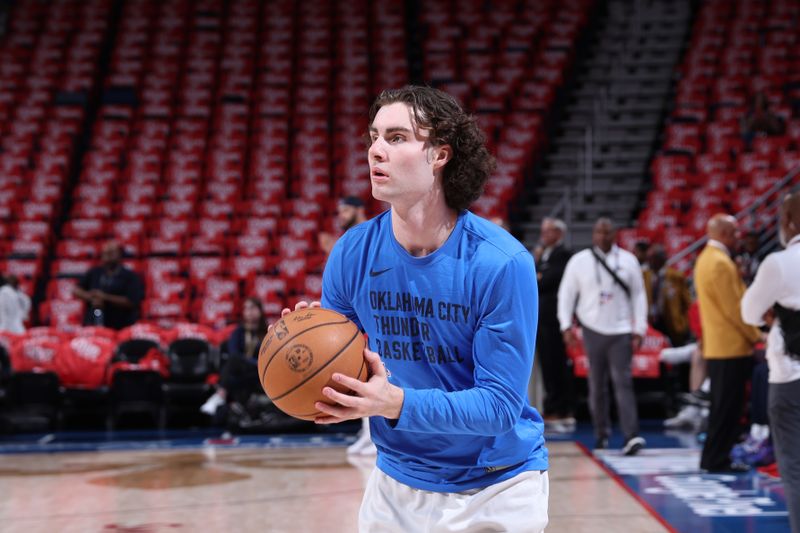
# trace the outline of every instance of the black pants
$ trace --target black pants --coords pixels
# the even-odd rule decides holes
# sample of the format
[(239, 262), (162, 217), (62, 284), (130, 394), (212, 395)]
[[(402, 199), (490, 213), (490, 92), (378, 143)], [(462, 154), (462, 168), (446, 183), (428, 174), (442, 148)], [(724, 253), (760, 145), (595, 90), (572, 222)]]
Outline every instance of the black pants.
[(611, 434), (610, 401), (608, 385), (609, 377), (611, 378), (620, 426), (626, 442), (639, 434), (638, 409), (633, 383), (632, 370), (632, 334), (605, 335), (583, 327), (583, 339), (589, 362), (588, 386), (589, 390), (589, 403), (594, 429), (595, 439), (608, 439)]
[(755, 365), (752, 373), (751, 396), (751, 422), (755, 424), (769, 425), (768, 408), (769, 382), (768, 384), (769, 370), (766, 362), (762, 362)]
[(574, 392), (572, 367), (568, 358), (560, 329), (558, 323), (549, 324), (541, 322), (537, 336), (537, 352), (542, 371), (545, 395), (544, 400), (544, 414), (560, 417), (572, 416), (574, 409)]
[(778, 467), (784, 488), (785, 498), (790, 515), (791, 531), (795, 533), (800, 533), (800, 379), (786, 383), (771, 383), (769, 390), (769, 408), (772, 436), (776, 454)]
[(258, 371), (256, 365), (240, 357), (232, 357), (227, 363), (221, 372), (219, 385), (226, 390), (226, 398), (232, 401), (236, 401), (243, 404), (247, 402), (251, 394), (259, 391), (261, 387), (258, 377)]
[(710, 471), (724, 470), (730, 466), (730, 453), (741, 433), (740, 421), (745, 403), (746, 385), (751, 376), (753, 364), (752, 356), (721, 359), (707, 359), (707, 370), (710, 381), (710, 405), (707, 436), (702, 451), (700, 467)]

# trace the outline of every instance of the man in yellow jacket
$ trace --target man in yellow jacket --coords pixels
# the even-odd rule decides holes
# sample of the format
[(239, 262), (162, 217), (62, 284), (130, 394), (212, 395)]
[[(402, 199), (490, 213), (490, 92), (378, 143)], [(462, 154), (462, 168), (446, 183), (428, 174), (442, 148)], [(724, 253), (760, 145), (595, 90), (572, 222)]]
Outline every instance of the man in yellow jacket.
[(710, 406), (707, 435), (702, 452), (700, 467), (710, 472), (741, 471), (741, 465), (731, 464), (730, 451), (735, 444), (740, 431), (738, 423), (743, 410), (746, 384), (751, 374), (753, 347), (760, 338), (760, 330), (744, 323), (741, 318), (740, 303), (746, 288), (730, 255), (737, 242), (737, 222), (732, 216), (719, 214), (712, 217), (707, 224), (708, 242), (696, 261), (694, 272), (695, 286), (699, 304), (702, 329), (702, 348), (710, 381)]
[(647, 250), (647, 263), (649, 267), (643, 271), (644, 282), (648, 303), (648, 320), (653, 327), (666, 335), (670, 340), (673, 346), (683, 346), (689, 339), (689, 332), (688, 311), (692, 301), (688, 283), (686, 277), (679, 271), (667, 265), (667, 256), (664, 246), (660, 244), (654, 244)]

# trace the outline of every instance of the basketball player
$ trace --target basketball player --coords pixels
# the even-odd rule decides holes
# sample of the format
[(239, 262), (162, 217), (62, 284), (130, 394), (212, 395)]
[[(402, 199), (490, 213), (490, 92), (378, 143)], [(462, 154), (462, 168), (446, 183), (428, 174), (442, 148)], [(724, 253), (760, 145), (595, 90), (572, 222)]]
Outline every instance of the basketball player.
[(323, 275), (323, 306), (345, 314), (369, 334), (369, 348), (364, 353), (373, 374), (366, 384), (336, 373), (333, 378), (353, 391), (344, 395), (328, 387), (322, 391), (335, 405), (315, 404), (326, 415), (316, 422), (327, 424), (369, 416), (373, 440), (378, 447), (377, 465), (368, 482), (359, 516), (359, 531), (467, 531), (540, 532), (547, 525), (548, 465), (541, 415), (529, 405), (526, 393), (532, 366), (537, 325), (538, 293), (533, 258), (523, 246), (502, 228), (466, 210), (480, 195), (495, 165), (478, 127), (450, 95), (424, 86), (384, 91), (371, 107), (369, 160), (373, 196), (391, 205), (391, 209), (345, 233), (334, 246)]

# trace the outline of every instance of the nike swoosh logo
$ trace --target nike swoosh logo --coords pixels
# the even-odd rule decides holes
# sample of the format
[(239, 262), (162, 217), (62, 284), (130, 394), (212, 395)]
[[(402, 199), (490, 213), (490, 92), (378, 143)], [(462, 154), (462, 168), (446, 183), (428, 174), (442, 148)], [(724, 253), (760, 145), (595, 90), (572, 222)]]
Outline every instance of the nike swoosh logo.
[(371, 270), (369, 274), (371, 278), (372, 277), (376, 277), (392, 269), (391, 268), (391, 267), (386, 269), (377, 271)]

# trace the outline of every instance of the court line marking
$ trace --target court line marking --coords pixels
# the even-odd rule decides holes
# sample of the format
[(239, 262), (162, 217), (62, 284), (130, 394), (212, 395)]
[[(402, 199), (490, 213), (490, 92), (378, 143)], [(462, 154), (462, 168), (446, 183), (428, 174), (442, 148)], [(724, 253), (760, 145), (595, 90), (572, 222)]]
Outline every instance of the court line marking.
[(630, 487), (629, 487), (619, 475), (600, 460), (583, 444), (576, 441), (575, 445), (600, 468), (604, 471), (621, 487), (631, 496), (657, 521), (671, 533), (680, 533), (671, 524), (637, 493)]

